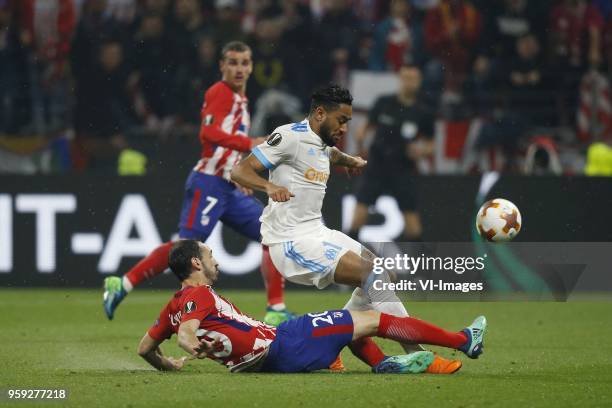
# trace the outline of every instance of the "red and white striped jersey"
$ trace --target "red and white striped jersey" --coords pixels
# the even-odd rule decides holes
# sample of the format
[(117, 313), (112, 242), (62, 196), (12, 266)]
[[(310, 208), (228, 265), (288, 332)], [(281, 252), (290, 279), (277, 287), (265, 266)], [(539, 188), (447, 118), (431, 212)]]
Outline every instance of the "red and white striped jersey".
[(579, 95), (580, 99), (577, 115), (577, 132), (578, 138), (582, 141), (594, 141), (612, 137), (612, 86), (609, 79), (604, 75), (594, 70), (584, 75), (581, 82)]
[(188, 286), (173, 294), (174, 296), (161, 312), (158, 319), (148, 332), (153, 339), (162, 341), (177, 333), (181, 323), (195, 318), (201, 322), (196, 334), (200, 339), (204, 338), (210, 341), (217, 339), (222, 343), (223, 348), (214, 352), (210, 358), (226, 366), (233, 372), (246, 370), (256, 364), (267, 355), (268, 348), (276, 336), (276, 328), (254, 319), (244, 314), (228, 300), (218, 294), (209, 286), (192, 287)]
[(251, 148), (251, 141), (248, 136), (250, 124), (250, 117), (248, 111), (248, 99), (232, 90), (225, 82), (219, 81), (207, 90), (201, 113), (202, 120), (199, 135), (202, 146), (201, 158), (193, 169), (196, 171), (230, 180), (230, 172), (233, 166), (241, 160), (241, 152), (248, 152)]

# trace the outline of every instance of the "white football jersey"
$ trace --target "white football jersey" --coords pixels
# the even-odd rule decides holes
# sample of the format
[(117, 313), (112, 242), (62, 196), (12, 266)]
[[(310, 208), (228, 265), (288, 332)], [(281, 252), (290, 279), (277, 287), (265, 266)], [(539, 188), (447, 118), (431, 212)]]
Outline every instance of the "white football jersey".
[(330, 172), (329, 147), (325, 145), (320, 137), (311, 130), (307, 119), (301, 122), (282, 126), (275, 129), (266, 142), (253, 149), (252, 153), (270, 171), (269, 182), (286, 188), (296, 196), (285, 202), (275, 202), (270, 198), (261, 217), (262, 225), (261, 229), (262, 243), (267, 245), (294, 240), (299, 237), (318, 234), (324, 226), (321, 211)]

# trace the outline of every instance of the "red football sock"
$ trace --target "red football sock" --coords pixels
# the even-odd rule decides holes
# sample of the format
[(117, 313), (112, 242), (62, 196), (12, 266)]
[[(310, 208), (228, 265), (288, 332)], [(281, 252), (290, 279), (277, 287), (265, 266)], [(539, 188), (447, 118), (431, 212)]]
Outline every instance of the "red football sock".
[(378, 365), (385, 357), (384, 353), (381, 350), (376, 344), (370, 337), (364, 337), (359, 339), (355, 340), (349, 344), (349, 348), (353, 354), (365, 363), (371, 367)]
[(267, 292), (267, 302), (269, 306), (280, 304), (284, 304), (284, 278), (276, 268), (273, 263), (270, 256), (268, 247), (262, 244), (262, 255), (261, 272)]
[(174, 242), (166, 242), (155, 249), (146, 257), (141, 260), (123, 276), (127, 278), (134, 288), (144, 280), (149, 279), (162, 273), (166, 269), (168, 268), (168, 256), (173, 243)]
[(418, 343), (442, 346), (457, 349), (468, 341), (467, 336), (462, 332), (450, 332), (431, 324), (421, 320), (409, 317), (397, 317), (383, 313), (381, 313), (377, 336), (394, 340), (401, 342)]

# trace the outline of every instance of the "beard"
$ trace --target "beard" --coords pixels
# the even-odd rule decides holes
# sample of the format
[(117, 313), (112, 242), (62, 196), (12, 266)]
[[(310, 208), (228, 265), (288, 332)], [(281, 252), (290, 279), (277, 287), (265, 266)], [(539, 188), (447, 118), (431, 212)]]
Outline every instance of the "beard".
[(334, 139), (331, 134), (331, 130), (329, 128), (328, 124), (325, 122), (321, 124), (319, 132), (321, 138), (326, 145), (331, 147), (335, 146), (336, 142), (335, 143)]

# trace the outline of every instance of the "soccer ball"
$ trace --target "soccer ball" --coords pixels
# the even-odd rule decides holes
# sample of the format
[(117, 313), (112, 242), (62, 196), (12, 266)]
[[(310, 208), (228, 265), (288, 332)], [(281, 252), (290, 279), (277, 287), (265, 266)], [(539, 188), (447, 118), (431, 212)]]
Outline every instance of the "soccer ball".
[(476, 219), (476, 229), (483, 238), (489, 241), (496, 242), (504, 242), (512, 240), (520, 231), (522, 224), (522, 218), (519, 210), (516, 205), (509, 201), (501, 198), (495, 198), (484, 203), (478, 212)]

